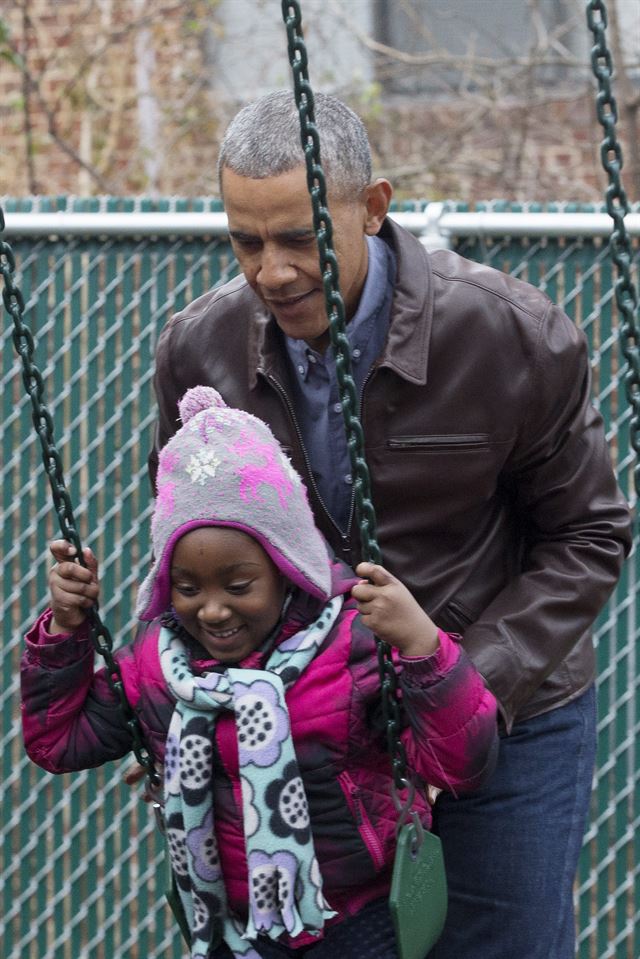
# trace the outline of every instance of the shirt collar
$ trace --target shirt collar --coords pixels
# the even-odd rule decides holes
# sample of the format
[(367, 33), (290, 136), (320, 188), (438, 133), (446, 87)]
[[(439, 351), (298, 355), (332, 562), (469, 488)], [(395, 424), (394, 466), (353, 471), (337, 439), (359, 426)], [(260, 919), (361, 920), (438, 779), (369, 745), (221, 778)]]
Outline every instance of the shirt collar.
[[(395, 272), (394, 255), (387, 243), (376, 236), (365, 236), (368, 252), (368, 266), (365, 281), (356, 312), (345, 328), (350, 347), (353, 361), (357, 362), (368, 339), (370, 329), (384, 303), (389, 282), (393, 283)], [(286, 336), (285, 340), (287, 351), (292, 362), (302, 377), (306, 380), (310, 364), (325, 363), (325, 355), (313, 350), (303, 339), (296, 339)], [(332, 347), (330, 344), (326, 351), (333, 357)]]

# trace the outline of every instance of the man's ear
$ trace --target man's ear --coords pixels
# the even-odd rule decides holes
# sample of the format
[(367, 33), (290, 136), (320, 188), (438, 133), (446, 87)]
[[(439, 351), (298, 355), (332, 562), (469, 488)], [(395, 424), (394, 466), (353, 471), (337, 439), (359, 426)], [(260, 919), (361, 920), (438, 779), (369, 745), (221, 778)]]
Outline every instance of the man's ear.
[(365, 220), (365, 234), (372, 236), (377, 234), (388, 211), (393, 191), (390, 181), (380, 178), (366, 187), (365, 194), (366, 215)]

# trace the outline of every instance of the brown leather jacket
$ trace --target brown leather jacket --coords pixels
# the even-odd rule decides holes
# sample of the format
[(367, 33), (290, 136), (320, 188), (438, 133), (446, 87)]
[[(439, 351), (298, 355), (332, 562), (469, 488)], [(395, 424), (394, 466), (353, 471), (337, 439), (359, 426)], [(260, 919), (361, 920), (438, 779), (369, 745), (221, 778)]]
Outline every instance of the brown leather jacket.
[[(383, 563), (405, 583), (441, 628), (463, 634), (464, 644), (499, 701), (505, 724), (560, 706), (586, 689), (594, 677), (594, 652), (588, 630), (614, 586), (630, 543), (630, 512), (615, 483), (600, 418), (589, 402), (589, 368), (585, 339), (566, 315), (535, 287), (446, 251), (428, 254), (414, 238), (387, 219), (380, 235), (393, 246), (398, 260), (390, 331), (384, 352), (369, 375), (362, 395), (362, 417)], [(158, 450), (177, 428), (177, 402), (187, 388), (200, 384), (215, 385), (229, 405), (245, 409), (267, 421), (307, 484), (318, 524), (337, 554), (353, 564), (358, 558), (358, 533), (339, 531), (323, 506), (313, 482), (292, 405), (289, 376), (278, 329), (242, 276), (203, 296), (171, 319), (159, 338), (155, 384), (159, 405), (157, 444), (149, 460), (153, 478)]]

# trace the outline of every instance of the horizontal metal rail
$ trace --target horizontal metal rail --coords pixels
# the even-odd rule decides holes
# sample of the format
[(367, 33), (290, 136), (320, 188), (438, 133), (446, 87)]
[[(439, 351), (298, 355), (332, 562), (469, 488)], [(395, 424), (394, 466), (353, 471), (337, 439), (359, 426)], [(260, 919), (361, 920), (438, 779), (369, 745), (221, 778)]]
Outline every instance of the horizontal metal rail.
[[(607, 213), (573, 212), (463, 212), (447, 211), (442, 203), (431, 203), (421, 211), (390, 213), (392, 219), (418, 237), (427, 248), (449, 247), (453, 238), (465, 236), (474, 237), (607, 237), (611, 233), (612, 221)], [(124, 236), (157, 237), (164, 236), (207, 236), (218, 237), (227, 235), (227, 217), (221, 212), (103, 212), (5, 213), (7, 237), (86, 236), (101, 237)], [(640, 236), (640, 213), (633, 212), (624, 221), (631, 236)]]
[[(452, 236), (572, 236), (607, 237), (612, 231), (612, 220), (607, 213), (529, 212), (445, 212), (439, 220), (439, 226), (443, 233)], [(624, 219), (628, 232), (634, 235), (640, 235), (640, 213), (631, 213)]]

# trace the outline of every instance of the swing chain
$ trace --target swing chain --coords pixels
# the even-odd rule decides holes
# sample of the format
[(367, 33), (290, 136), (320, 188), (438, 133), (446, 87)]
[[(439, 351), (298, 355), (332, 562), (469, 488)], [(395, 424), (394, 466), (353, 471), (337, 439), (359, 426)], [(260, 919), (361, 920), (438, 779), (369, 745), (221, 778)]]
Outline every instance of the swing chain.
[[(598, 83), (598, 92), (596, 100), (597, 116), (605, 134), (600, 150), (602, 165), (608, 176), (609, 182), (605, 195), (607, 211), (615, 224), (610, 241), (611, 255), (617, 269), (615, 288), (616, 303), (621, 317), (620, 346), (628, 365), (624, 376), (625, 390), (631, 408), (630, 441), (635, 453), (640, 456), (640, 334), (636, 320), (638, 300), (632, 277), (633, 250), (624, 220), (629, 208), (627, 196), (621, 181), (623, 161), (621, 145), (617, 139), (615, 126), (618, 118), (617, 104), (611, 88), (614, 62), (606, 41), (607, 11), (604, 0), (587, 0), (587, 22), (594, 39), (591, 55), (592, 70)], [(633, 470), (636, 493), (640, 495), (640, 461)]]
[[(318, 247), (330, 336), (335, 358), (337, 378), (354, 485), (356, 515), (358, 519), (363, 559), (376, 563), (381, 562), (381, 553), (376, 536), (376, 520), (370, 493), (370, 476), (364, 453), (364, 434), (359, 418), (359, 405), (355, 383), (353, 378), (349, 345), (345, 330), (345, 307), (339, 288), (339, 268), (333, 245), (332, 222), (327, 205), (326, 182), (320, 159), (320, 139), (315, 121), (313, 93), (309, 82), (307, 52), (302, 33), (300, 4), (295, 0), (282, 0), (282, 12), (287, 33), (289, 57), (293, 75), (295, 99), (300, 118), (301, 140), (307, 171), (307, 182), (313, 210), (313, 224)], [(406, 787), (406, 754), (400, 738), (400, 713), (397, 678), (390, 646), (376, 637), (378, 666), (381, 678), (383, 719), (386, 725), (388, 747), (391, 758), (394, 784), (398, 790)]]
[[(4, 212), (0, 206), (0, 273), (3, 279), (3, 303), (14, 323), (13, 338), (14, 346), (22, 362), (22, 376), (24, 387), (31, 401), (33, 423), (40, 440), (44, 465), (49, 480), (55, 510), (63, 537), (76, 548), (77, 561), (86, 566), (69, 496), (64, 480), (61, 455), (55, 446), (53, 420), (44, 402), (44, 383), (40, 371), (33, 360), (34, 340), (31, 330), (23, 321), (25, 306), (24, 297), (14, 281), (15, 257), (9, 244), (1, 238), (5, 228)], [(138, 719), (127, 699), (119, 664), (112, 654), (113, 642), (107, 627), (102, 623), (96, 605), (87, 611), (91, 638), (95, 650), (105, 659), (107, 679), (118, 700), (132, 738), (132, 748), (137, 760), (144, 768), (152, 787), (161, 783), (151, 755), (144, 741), (144, 735)]]
[(295, 96), (300, 116), (302, 147), (304, 151), (307, 173), (307, 183), (312, 203), (314, 228), (318, 245), (327, 313), (330, 323), (330, 334), (336, 361), (336, 368), (354, 485), (356, 511), (359, 518), (363, 558), (380, 563), (381, 555), (376, 539), (376, 519), (369, 492), (370, 485), (368, 468), (363, 454), (364, 436), (358, 416), (358, 397), (352, 374), (349, 346), (345, 331), (345, 307), (339, 288), (339, 267), (333, 247), (332, 221), (327, 207), (326, 182), (320, 159), (320, 142), (314, 116), (314, 99), (307, 72), (308, 60), (301, 28), (301, 15), (299, 3), (283, 0), (282, 7), (287, 32), (289, 56), (293, 73)]
[[(32, 361), (34, 342), (31, 332), (22, 319), (25, 307), (24, 299), (20, 290), (13, 281), (15, 260), (11, 247), (4, 241), (0, 241), (0, 271), (4, 281), (3, 302), (14, 323), (13, 340), (16, 351), (21, 359), (23, 368), (22, 377), (25, 389), (31, 400), (33, 424), (41, 443), (44, 464), (51, 488), (56, 511), (63, 536), (76, 547), (78, 556), (82, 556), (80, 544), (73, 517), (71, 502), (64, 484), (61, 459), (53, 441), (53, 423), (50, 413), (43, 404), (44, 385), (40, 372)], [(5, 229), (4, 214), (0, 208), (0, 235)]]

